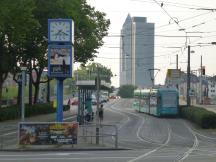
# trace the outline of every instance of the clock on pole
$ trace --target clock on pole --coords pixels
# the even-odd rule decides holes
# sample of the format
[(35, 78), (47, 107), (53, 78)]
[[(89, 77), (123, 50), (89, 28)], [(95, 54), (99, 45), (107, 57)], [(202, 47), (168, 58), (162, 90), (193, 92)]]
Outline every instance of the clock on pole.
[(57, 80), (57, 104), (56, 121), (59, 122), (63, 122), (63, 94), (64, 96), (63, 89), (63, 82), (65, 78), (71, 78), (72, 76), (73, 58), (73, 54), (74, 48), (73, 50), (74, 38), (74, 23), (72, 19), (48, 19), (48, 69), (48, 73), (49, 77), (55, 77)]
[(69, 44), (73, 44), (74, 42), (74, 23), (72, 19), (48, 19), (48, 42), (51, 43), (55, 43), (59, 44), (60, 43)]

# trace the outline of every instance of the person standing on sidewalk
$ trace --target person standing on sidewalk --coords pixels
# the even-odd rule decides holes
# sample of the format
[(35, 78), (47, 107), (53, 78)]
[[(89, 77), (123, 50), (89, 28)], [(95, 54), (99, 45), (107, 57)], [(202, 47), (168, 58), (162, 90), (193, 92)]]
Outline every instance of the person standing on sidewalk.
[(103, 120), (103, 114), (104, 116), (103, 111), (103, 105), (102, 103), (99, 109), (99, 119), (101, 123)]

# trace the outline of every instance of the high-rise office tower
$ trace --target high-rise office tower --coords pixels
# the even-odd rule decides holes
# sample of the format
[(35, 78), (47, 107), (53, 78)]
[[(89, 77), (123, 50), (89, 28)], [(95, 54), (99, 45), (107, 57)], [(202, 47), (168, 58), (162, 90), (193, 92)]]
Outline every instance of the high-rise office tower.
[(150, 87), (154, 84), (152, 80), (154, 76), (154, 23), (147, 23), (146, 17), (132, 17), (128, 15), (123, 25), (123, 27), (121, 31), (120, 50), (120, 85), (130, 84), (134, 85), (138, 87)]

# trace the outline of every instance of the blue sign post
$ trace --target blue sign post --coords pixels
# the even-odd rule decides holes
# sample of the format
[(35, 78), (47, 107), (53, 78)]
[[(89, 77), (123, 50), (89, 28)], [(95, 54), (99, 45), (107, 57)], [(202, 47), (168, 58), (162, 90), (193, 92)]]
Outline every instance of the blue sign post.
[(49, 42), (48, 51), (48, 73), (49, 77), (55, 77), (57, 80), (57, 102), (56, 121), (59, 122), (63, 122), (63, 97), (64, 95), (63, 90), (63, 86), (64, 88), (63, 82), (65, 78), (72, 78), (73, 57), (74, 29), (74, 24), (72, 19), (49, 19), (48, 22), (48, 44)]
[(60, 79), (60, 77), (57, 82), (57, 106), (56, 121), (58, 122), (62, 122), (63, 120), (63, 94), (64, 96), (63, 89), (63, 84), (64, 78)]

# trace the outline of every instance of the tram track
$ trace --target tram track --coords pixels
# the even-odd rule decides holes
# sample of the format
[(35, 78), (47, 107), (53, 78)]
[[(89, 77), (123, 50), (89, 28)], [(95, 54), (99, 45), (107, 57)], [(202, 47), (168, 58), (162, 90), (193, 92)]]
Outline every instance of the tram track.
[(187, 151), (182, 154), (184, 155), (181, 155), (174, 160), (173, 162), (180, 162), (184, 161), (188, 156), (189, 158), (189, 156), (193, 151), (197, 149), (199, 145), (199, 141), (197, 136), (195, 132), (185, 123), (184, 124), (189, 131), (190, 133), (191, 131), (191, 133), (194, 137), (194, 141), (192, 147), (187, 150)]
[(134, 162), (141, 159), (145, 158), (150, 155), (159, 150), (160, 149), (161, 149), (166, 146), (167, 146), (171, 138), (171, 130), (168, 126), (168, 136), (166, 142), (160, 146), (155, 148), (154, 149), (143, 154), (135, 158), (128, 161), (126, 162)]
[[(111, 108), (115, 111), (116, 111), (121, 114), (125, 116), (126, 113), (128, 118), (129, 117), (130, 119), (129, 115), (132, 115), (139, 118), (141, 121), (138, 128), (137, 129), (136, 136), (140, 141), (149, 143), (158, 146), (153, 149), (152, 149), (137, 157), (126, 162), (133, 162), (138, 161), (145, 158), (150, 155), (158, 151), (159, 150), (163, 150), (164, 147), (168, 145), (171, 139), (172, 130), (168, 124), (168, 131), (167, 129), (168, 134), (167, 139), (164, 144), (163, 142), (162, 144), (154, 141), (153, 139), (149, 139), (142, 136), (141, 135), (141, 130), (142, 130), (146, 120), (144, 117), (138, 114), (130, 112), (126, 112), (121, 110), (118, 108), (113, 109), (113, 107)], [(193, 136), (194, 138), (192, 147), (191, 147), (184, 152), (179, 154), (173, 161), (174, 162), (181, 162), (188, 158), (191, 153), (198, 148), (199, 144), (199, 141), (196, 132), (191, 129), (185, 122), (184, 124), (185, 126)]]
[(155, 141), (155, 140), (148, 137), (145, 137), (140, 135), (141, 133), (142, 127), (144, 126), (146, 119), (146, 115), (145, 117), (133, 112), (123, 111), (118, 108), (112, 108), (114, 107), (110, 108), (116, 112), (121, 113), (123, 115), (127, 114), (127, 117), (132, 118), (128, 116), (131, 115), (132, 115), (139, 118), (140, 120), (141, 118), (141, 122), (140, 123), (142, 124), (138, 124), (139, 126), (136, 132), (136, 135), (139, 140), (143, 142), (146, 142), (152, 144), (161, 146), (162, 145), (164, 144), (158, 141)]
[(116, 113), (118, 113), (123, 116), (126, 117), (127, 117), (127, 121), (122, 124), (119, 128), (119, 130), (124, 126), (130, 121), (131, 121), (131, 117), (128, 115), (132, 115), (135, 116), (139, 118), (141, 118), (142, 122), (141, 120), (141, 124), (138, 124), (139, 126), (136, 132), (136, 135), (139, 140), (143, 142), (145, 142), (156, 145), (162, 145), (162, 144), (157, 142), (152, 139), (148, 138), (148, 139), (145, 138), (140, 136), (140, 133), (141, 129), (143, 126), (145, 122), (145, 118), (140, 116), (141, 115), (134, 114), (136, 113), (127, 112), (120, 110), (121, 109), (111, 107), (110, 109)]
[[(139, 122), (141, 124), (137, 124), (139, 125), (138, 129), (137, 127), (136, 136), (141, 142), (148, 143), (152, 144), (154, 147), (155, 148), (151, 149), (143, 154), (139, 156), (128, 161), (129, 162), (134, 162), (138, 160), (142, 159), (150, 155), (158, 150), (163, 148), (163, 147), (167, 146), (171, 138), (171, 133), (172, 131), (169, 126), (167, 129), (167, 131), (168, 133), (166, 141), (164, 143), (160, 143), (156, 142), (152, 139), (147, 139), (140, 135), (141, 133), (141, 131), (145, 123), (145, 121), (146, 119), (142, 116), (138, 114), (130, 112), (126, 112), (119, 109), (115, 107), (114, 109), (113, 105), (110, 109), (113, 111), (114, 111), (120, 114), (129, 117), (127, 118), (132, 118), (128, 116), (131, 115), (132, 115), (136, 117), (137, 118), (138, 116)], [(121, 128), (125, 125), (127, 124), (125, 123), (124, 124)], [(129, 119), (128, 123), (130, 121)], [(141, 123), (140, 121), (141, 118)]]

